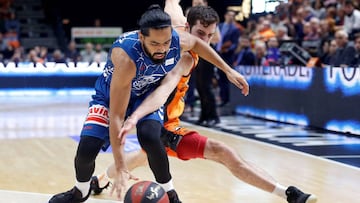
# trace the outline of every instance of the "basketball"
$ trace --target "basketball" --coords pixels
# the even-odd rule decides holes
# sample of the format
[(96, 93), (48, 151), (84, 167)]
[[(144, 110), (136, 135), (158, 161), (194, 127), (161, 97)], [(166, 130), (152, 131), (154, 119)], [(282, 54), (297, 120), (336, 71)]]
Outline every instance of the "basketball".
[(169, 203), (169, 199), (167, 194), (163, 188), (158, 184), (154, 182), (150, 181), (141, 181), (132, 185), (127, 191), (125, 195), (124, 202), (125, 203)]

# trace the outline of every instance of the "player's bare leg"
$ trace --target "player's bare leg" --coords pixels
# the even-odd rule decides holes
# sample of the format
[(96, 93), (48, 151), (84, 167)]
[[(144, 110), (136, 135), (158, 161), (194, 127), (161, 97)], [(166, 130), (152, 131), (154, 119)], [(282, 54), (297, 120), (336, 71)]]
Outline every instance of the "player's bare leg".
[(204, 155), (205, 158), (222, 164), (228, 168), (234, 176), (243, 181), (258, 188), (263, 190), (277, 195), (285, 199), (290, 203), (315, 203), (317, 200), (316, 196), (310, 194), (306, 194), (301, 191), (294, 186), (286, 187), (280, 184), (272, 177), (265, 171), (259, 168), (253, 164), (243, 159), (231, 148), (225, 144), (219, 141), (212, 139), (208, 139), (205, 146)]

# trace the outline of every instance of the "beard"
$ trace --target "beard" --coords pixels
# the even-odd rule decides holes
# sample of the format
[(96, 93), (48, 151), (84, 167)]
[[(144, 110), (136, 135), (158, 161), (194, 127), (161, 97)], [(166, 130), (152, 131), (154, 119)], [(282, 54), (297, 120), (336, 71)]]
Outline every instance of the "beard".
[[(156, 52), (152, 54), (150, 52), (147, 48), (145, 44), (143, 45), (144, 51), (148, 56), (149, 56), (153, 63), (154, 62), (156, 64), (160, 64), (164, 63), (166, 54), (166, 52), (160, 53), (161, 52)], [(156, 58), (155, 59), (155, 55), (157, 55), (160, 54), (164, 55), (164, 57), (160, 59)]]

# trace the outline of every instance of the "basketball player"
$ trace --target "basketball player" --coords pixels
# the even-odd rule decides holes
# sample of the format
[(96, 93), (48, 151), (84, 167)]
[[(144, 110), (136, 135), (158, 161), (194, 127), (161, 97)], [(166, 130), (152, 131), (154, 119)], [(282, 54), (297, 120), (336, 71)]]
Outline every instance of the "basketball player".
[[(128, 168), (124, 158), (124, 134), (119, 134), (125, 118), (133, 112), (151, 92), (158, 88), (160, 92), (169, 92), (162, 103), (164, 103), (171, 91), (166, 91), (168, 87), (175, 86), (183, 73), (181, 68), (185, 65), (175, 66), (179, 61), (182, 51), (193, 51), (230, 74), (231, 79), (237, 87), (241, 88), (244, 95), (248, 94), (249, 86), (241, 74), (234, 75), (232, 68), (222, 60), (220, 56), (201, 40), (183, 31), (176, 31), (172, 28), (170, 16), (157, 5), (153, 5), (143, 14), (139, 22), (140, 30), (124, 33), (113, 44), (108, 55), (108, 60), (104, 68), (103, 74), (99, 76), (95, 84), (96, 93), (92, 97), (92, 101), (90, 101), (88, 114), (84, 123), (75, 158), (75, 165), (76, 179), (75, 186), (70, 190), (53, 196), (48, 202), (53, 203), (72, 203), (83, 202), (87, 200), (91, 192), (90, 183), (95, 167), (95, 161), (100, 149), (106, 150), (111, 143), (115, 164), (114, 179), (112, 192), (116, 193), (118, 199), (121, 199), (129, 176)], [(163, 144), (160, 140), (161, 130), (163, 126), (163, 108), (159, 108), (138, 121), (137, 128), (139, 142), (147, 156), (148, 162), (157, 182), (164, 188), (168, 195), (171, 203), (181, 203), (174, 188), (169, 168), (169, 161)]]
[[(162, 136), (164, 142), (167, 147), (167, 153), (180, 159), (185, 160), (200, 158), (212, 160), (222, 164), (228, 168), (238, 179), (265, 191), (275, 194), (285, 199), (290, 203), (314, 203), (318, 199), (313, 195), (304, 193), (300, 190), (293, 186), (286, 187), (282, 185), (275, 180), (268, 174), (260, 170), (246, 161), (239, 157), (233, 149), (221, 142), (201, 135), (197, 132), (181, 127), (179, 118), (184, 109), (183, 98), (186, 92), (187, 88), (186, 84), (189, 79), (191, 72), (196, 65), (197, 61), (197, 57), (194, 53), (190, 55), (182, 55), (180, 61), (193, 56), (193, 60), (186, 60), (192, 62), (186, 67), (187, 73), (183, 75), (175, 90), (168, 100), (165, 109), (166, 117)], [(215, 32), (219, 18), (216, 12), (212, 8), (203, 6), (195, 6), (190, 9), (187, 18), (185, 29), (193, 35), (208, 43)], [(144, 101), (125, 122), (120, 134), (126, 134), (137, 124), (139, 119), (158, 108), (156, 100), (163, 99), (165, 97), (158, 93), (158, 88), (144, 100)], [(93, 191), (98, 194), (109, 185), (109, 181), (114, 177), (114, 165), (111, 165), (104, 173), (93, 177), (92, 182)], [(146, 164), (146, 154), (140, 150), (129, 154), (128, 160), (129, 166), (135, 168)], [(167, 0), (165, 9), (172, 17), (180, 14), (173, 14), (179, 9), (168, 9), (179, 6), (178, 0)], [(172, 18), (173, 25), (177, 25), (174, 22), (175, 18)], [(182, 65), (186, 63), (178, 63), (178, 65)], [(129, 177), (137, 180), (134, 176)]]

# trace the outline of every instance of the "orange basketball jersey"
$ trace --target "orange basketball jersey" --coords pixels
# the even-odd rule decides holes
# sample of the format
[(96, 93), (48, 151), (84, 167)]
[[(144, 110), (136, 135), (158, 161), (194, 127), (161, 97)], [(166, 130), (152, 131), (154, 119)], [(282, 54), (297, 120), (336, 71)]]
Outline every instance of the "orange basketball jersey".
[(167, 130), (172, 131), (174, 131), (180, 125), (180, 121), (179, 117), (181, 116), (183, 112), (185, 107), (185, 103), (184, 98), (189, 87), (188, 86), (188, 82), (191, 76), (191, 73), (198, 63), (199, 58), (197, 54), (191, 51), (189, 51), (194, 60), (193, 66), (189, 74), (185, 76), (182, 76), (176, 88), (169, 98), (166, 104), (166, 109), (165, 107), (166, 114), (164, 126)]

